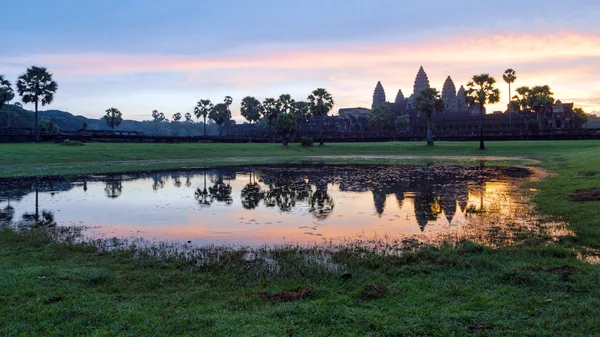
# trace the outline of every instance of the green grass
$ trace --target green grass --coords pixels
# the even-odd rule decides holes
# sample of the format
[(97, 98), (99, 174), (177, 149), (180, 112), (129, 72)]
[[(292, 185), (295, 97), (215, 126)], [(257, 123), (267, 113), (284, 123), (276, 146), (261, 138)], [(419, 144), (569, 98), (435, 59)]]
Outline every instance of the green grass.
[[(389, 336), (408, 335), (497, 335), (578, 335), (600, 335), (600, 321), (597, 312), (600, 302), (600, 266), (578, 260), (577, 251), (589, 248), (600, 249), (600, 217), (597, 213), (599, 202), (574, 203), (569, 196), (579, 188), (600, 187), (600, 142), (595, 141), (567, 142), (489, 142), (487, 151), (478, 151), (475, 143), (439, 143), (432, 149), (419, 143), (335, 144), (305, 149), (294, 143), (287, 149), (274, 144), (87, 144), (81, 147), (66, 147), (54, 144), (0, 144), (1, 176), (30, 176), (34, 174), (73, 174), (127, 171), (154, 168), (162, 169), (244, 162), (319, 161), (331, 162), (470, 163), (482, 157), (511, 157), (519, 160), (496, 159), (492, 162), (503, 164), (518, 163), (532, 165), (522, 159), (538, 160), (535, 164), (556, 174), (534, 185), (539, 191), (533, 200), (540, 212), (568, 222), (577, 235), (549, 245), (533, 239), (518, 247), (489, 248), (464, 242), (455, 247), (427, 248), (396, 257), (346, 250), (335, 253), (332, 258), (339, 269), (332, 272), (321, 264), (306, 263), (304, 257), (319, 251), (280, 250), (272, 253), (279, 264), (276, 271), (228, 251), (219, 262), (196, 268), (176, 259), (162, 261), (146, 256), (134, 259), (130, 252), (98, 254), (91, 246), (58, 244), (38, 230), (20, 234), (7, 229), (0, 232), (0, 335), (225, 335), (272, 336), (291, 335)], [(262, 294), (296, 290), (299, 286), (313, 290), (307, 298), (286, 302), (265, 301)], [(388, 292), (380, 298), (366, 299), (360, 293), (367, 283), (387, 286)], [(359, 158), (366, 155), (418, 156), (414, 158)], [(470, 156), (474, 158), (435, 159), (439, 156)], [(351, 157), (309, 158), (305, 156), (341, 156)], [(55, 304), (48, 300), (57, 296), (63, 298)], [(341, 278), (342, 273), (351, 273), (351, 279)], [(109, 166), (97, 166), (104, 161), (112, 161)]]

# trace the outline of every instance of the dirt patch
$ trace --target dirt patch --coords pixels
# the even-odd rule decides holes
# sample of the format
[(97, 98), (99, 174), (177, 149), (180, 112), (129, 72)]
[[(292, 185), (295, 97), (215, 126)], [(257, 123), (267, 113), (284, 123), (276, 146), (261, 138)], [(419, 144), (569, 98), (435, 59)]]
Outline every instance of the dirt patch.
[(574, 201), (578, 202), (595, 201), (600, 201), (600, 188), (593, 188), (589, 189), (581, 189), (577, 190), (571, 195), (571, 199)]
[(61, 296), (54, 296), (49, 298), (43, 303), (48, 304), (53, 304), (59, 302), (63, 300), (63, 297)]
[(312, 290), (308, 288), (299, 288), (295, 291), (281, 291), (277, 293), (273, 294), (264, 293), (260, 293), (259, 296), (263, 301), (280, 302), (292, 301), (305, 298), (309, 296), (312, 292)]
[(359, 298), (366, 300), (371, 299), (377, 299), (382, 297), (388, 293), (388, 289), (386, 286), (377, 284), (368, 284), (363, 287), (363, 288), (359, 296)]

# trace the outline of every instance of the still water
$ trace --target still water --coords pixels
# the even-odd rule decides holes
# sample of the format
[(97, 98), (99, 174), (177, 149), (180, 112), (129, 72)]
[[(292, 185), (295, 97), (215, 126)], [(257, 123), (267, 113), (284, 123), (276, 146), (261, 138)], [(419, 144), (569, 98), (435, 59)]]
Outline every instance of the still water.
[(91, 238), (141, 238), (149, 240), (162, 240), (203, 245), (230, 245), (253, 246), (288, 244), (339, 243), (358, 238), (381, 237), (433, 238), (442, 235), (473, 238), (485, 241), (493, 240), (490, 235), (506, 228), (534, 226), (536, 221), (528, 204), (531, 191), (520, 186), (532, 173), (524, 168), (486, 167), (482, 164), (476, 167), (398, 166), (366, 165), (342, 166), (311, 165), (307, 166), (244, 166), (190, 171), (145, 173), (129, 175), (94, 176), (72, 180), (16, 180), (3, 182), (0, 194), (0, 222), (18, 224), (36, 219), (60, 226), (86, 226), (85, 235)]

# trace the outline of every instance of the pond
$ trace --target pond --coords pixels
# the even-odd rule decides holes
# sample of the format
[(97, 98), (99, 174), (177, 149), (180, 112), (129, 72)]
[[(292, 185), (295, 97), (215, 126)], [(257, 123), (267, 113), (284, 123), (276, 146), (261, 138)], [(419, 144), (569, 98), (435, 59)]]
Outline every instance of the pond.
[(511, 243), (526, 230), (538, 228), (539, 222), (529, 204), (532, 191), (521, 186), (533, 174), (525, 168), (487, 167), (483, 164), (472, 167), (432, 166), (341, 165), (252, 166), (227, 167), (184, 171), (94, 176), (70, 180), (64, 179), (11, 180), (2, 181), (0, 221), (15, 225), (35, 222), (61, 226), (84, 226), (86, 238), (140, 238), (151, 241), (165, 241), (203, 245), (269, 246), (284, 244), (341, 244), (355, 240), (388, 239), (403, 240), (408, 238), (429, 241), (466, 238), (493, 244)]

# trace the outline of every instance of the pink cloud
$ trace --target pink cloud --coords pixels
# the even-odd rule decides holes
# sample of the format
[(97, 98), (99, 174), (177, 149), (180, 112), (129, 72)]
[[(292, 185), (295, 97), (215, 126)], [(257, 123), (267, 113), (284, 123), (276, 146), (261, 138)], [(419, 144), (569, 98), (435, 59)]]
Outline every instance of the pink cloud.
[(407, 96), (411, 94), (413, 81), (419, 65), (423, 65), (429, 76), (431, 84), (440, 90), (447, 75), (451, 75), (457, 87), (467, 82), (474, 73), (488, 72), (494, 74), (503, 93), (503, 101), (491, 109), (505, 108), (508, 94), (500, 74), (509, 67), (517, 70), (519, 78), (515, 86), (525, 85), (548, 84), (553, 88), (556, 98), (567, 97), (581, 100), (581, 105), (590, 111), (600, 110), (600, 104), (594, 98), (599, 88), (597, 76), (600, 72), (600, 37), (594, 34), (563, 30), (546, 34), (527, 34), (512, 32), (500, 34), (485, 34), (441, 36), (416, 43), (407, 42), (347, 45), (343, 46), (272, 49), (240, 55), (230, 55), (219, 57), (202, 57), (167, 55), (111, 55), (97, 54), (38, 55), (15, 60), (0, 60), (0, 64), (19, 62), (42, 64), (51, 69), (57, 77), (77, 82), (81, 78), (137, 73), (182, 73), (182, 84), (191, 88), (209, 83), (216, 84), (253, 94), (264, 89), (290, 91), (286, 86), (301, 82), (327, 87), (337, 98), (338, 106), (368, 106), (376, 81), (381, 80), (385, 86), (388, 100), (392, 100), (400, 87)]

